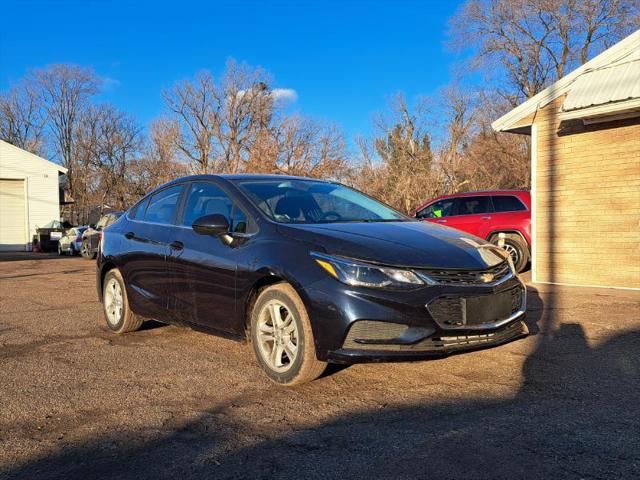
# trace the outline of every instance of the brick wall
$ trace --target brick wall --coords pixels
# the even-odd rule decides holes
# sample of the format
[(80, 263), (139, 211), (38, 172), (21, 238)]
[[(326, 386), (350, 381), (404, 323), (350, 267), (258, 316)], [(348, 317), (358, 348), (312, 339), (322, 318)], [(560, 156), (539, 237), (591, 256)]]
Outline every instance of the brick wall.
[(584, 126), (581, 121), (560, 121), (556, 118), (564, 98), (560, 98), (537, 112), (535, 119), (537, 149), (535, 171), (536, 193), (536, 258), (535, 273), (537, 281), (640, 288), (640, 118), (629, 119)]

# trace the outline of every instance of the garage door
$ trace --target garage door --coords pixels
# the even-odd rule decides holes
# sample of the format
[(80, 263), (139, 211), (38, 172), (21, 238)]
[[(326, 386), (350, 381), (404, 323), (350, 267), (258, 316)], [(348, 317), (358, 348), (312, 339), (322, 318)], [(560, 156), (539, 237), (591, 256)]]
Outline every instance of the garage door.
[(24, 180), (0, 180), (0, 251), (17, 251), (24, 250), (26, 241), (25, 222), (25, 207), (24, 184)]

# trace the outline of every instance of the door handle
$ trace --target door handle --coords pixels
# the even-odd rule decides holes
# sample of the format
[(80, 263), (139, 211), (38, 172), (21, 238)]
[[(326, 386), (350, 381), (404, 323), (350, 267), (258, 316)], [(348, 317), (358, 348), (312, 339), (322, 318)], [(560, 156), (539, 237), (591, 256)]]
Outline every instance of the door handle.
[(171, 243), (170, 242), (169, 246), (172, 250), (176, 250), (178, 251), (183, 250), (184, 246), (184, 244), (180, 241), (175, 241)]
[(128, 232), (124, 235), (126, 236), (124, 237), (130, 240), (134, 238), (135, 236), (136, 235), (132, 232)]
[(483, 220), (490, 220), (491, 218), (491, 216), (484, 216), (480, 218)]
[(441, 219), (437, 220), (437, 223), (445, 223), (448, 221), (445, 219)]

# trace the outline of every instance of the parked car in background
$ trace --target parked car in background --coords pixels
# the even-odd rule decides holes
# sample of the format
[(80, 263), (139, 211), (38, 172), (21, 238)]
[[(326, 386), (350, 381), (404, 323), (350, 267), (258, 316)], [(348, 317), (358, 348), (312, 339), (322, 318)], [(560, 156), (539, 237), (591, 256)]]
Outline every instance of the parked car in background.
[(73, 255), (77, 255), (80, 251), (82, 243), (82, 234), (89, 228), (86, 226), (81, 226), (67, 229), (58, 241), (58, 254), (61, 255), (66, 254)]
[(104, 232), (98, 255), (96, 285), (108, 328), (117, 334), (139, 329), (145, 318), (191, 326), (201, 330), (251, 342), (258, 363), (272, 380), (288, 386), (317, 379), (328, 362), (345, 363), (416, 360), (498, 345), (528, 334), (525, 322), (526, 291), (503, 250), (469, 234), (412, 219), (363, 194), (340, 184), (305, 178), (274, 175), (202, 175), (178, 179), (153, 191)]
[(470, 192), (438, 197), (428, 201), (414, 211), (412, 215), (418, 219), (436, 223), (461, 230), (489, 241), (502, 247), (510, 254), (516, 270), (520, 272), (524, 270), (530, 258), (531, 234), (531, 202), (530, 193), (525, 190), (499, 190), (495, 191)]
[(124, 212), (114, 211), (103, 215), (95, 226), (91, 226), (84, 232), (80, 252), (83, 258), (88, 259), (94, 259), (96, 256), (102, 234), (102, 230), (117, 221)]

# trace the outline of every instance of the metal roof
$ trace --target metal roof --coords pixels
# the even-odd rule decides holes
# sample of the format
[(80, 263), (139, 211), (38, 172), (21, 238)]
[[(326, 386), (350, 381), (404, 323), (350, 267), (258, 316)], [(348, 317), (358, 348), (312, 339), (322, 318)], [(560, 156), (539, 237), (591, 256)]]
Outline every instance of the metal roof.
[[(536, 95), (504, 115), (491, 124), (495, 131), (517, 131), (532, 125), (532, 114), (552, 101), (568, 92), (573, 88), (577, 79), (586, 73), (620, 65), (632, 58), (634, 53), (640, 52), (640, 28), (627, 37), (560, 79)], [(621, 106), (623, 101), (612, 101), (606, 104), (612, 108)], [(597, 109), (606, 110), (608, 106), (596, 106)], [(616, 98), (626, 93), (620, 92), (614, 96)], [(577, 106), (574, 114), (578, 114)], [(630, 101), (635, 103), (635, 98)]]
[(579, 76), (571, 86), (562, 106), (563, 111), (569, 111), (633, 99), (640, 98), (640, 50), (633, 52), (625, 58), (621, 59), (613, 64), (585, 72)]

